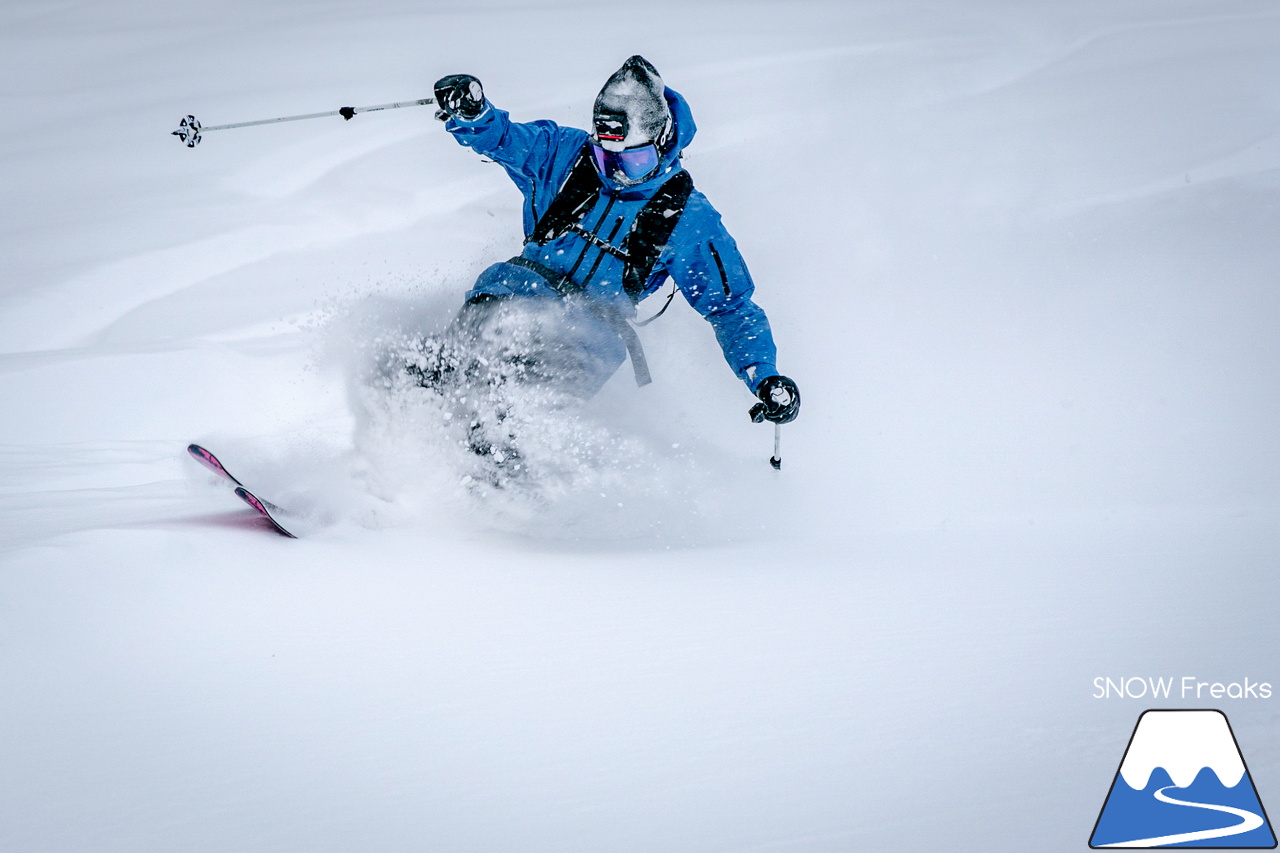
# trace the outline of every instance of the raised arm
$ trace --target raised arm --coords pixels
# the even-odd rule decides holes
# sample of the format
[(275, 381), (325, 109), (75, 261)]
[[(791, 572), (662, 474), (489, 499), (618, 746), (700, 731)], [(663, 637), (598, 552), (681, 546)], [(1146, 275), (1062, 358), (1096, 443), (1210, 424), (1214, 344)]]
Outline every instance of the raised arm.
[(437, 82), (435, 91), (442, 111), (436, 116), (446, 120), (445, 128), (459, 143), (500, 164), (525, 196), (525, 234), (529, 233), (554, 196), (588, 139), (588, 134), (583, 130), (562, 127), (547, 119), (525, 123), (513, 122), (507, 112), (496, 108), (485, 97), (479, 81), (469, 75), (452, 75)]

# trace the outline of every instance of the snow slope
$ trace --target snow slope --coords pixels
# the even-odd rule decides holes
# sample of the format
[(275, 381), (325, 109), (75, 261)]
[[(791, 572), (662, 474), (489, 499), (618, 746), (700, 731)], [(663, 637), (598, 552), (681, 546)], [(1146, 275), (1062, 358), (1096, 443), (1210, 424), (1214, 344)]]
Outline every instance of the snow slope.
[[(1274, 682), (1280, 496), (1277, 198), (1280, 169), (1280, 12), (1253, 0), (881, 2), (550, 3), (545, 0), (87, 4), (25, 0), (1, 8), (0, 401), (0, 849), (25, 851), (512, 850), (1082, 850), (1143, 702), (1091, 699), (1095, 676), (1159, 675)], [(188, 111), (210, 124), (423, 97), (440, 74), (468, 71), (515, 117), (583, 125), (600, 82), (639, 51), (691, 102), (701, 130), (686, 163), (743, 247), (805, 411), (784, 433), (782, 474), (768, 468), (771, 432), (745, 418), (752, 399), (725, 368), (705, 323), (680, 303), (643, 333), (656, 384), (637, 391), (623, 369), (581, 418), (542, 427), (547, 479), (541, 500), (474, 492), (429, 415), (360, 381), (381, 339), (441, 322), (480, 268), (517, 250), (520, 199), (499, 169), (458, 148), (423, 109), (213, 133), (193, 152), (167, 134)], [(310, 513), (311, 536), (277, 538), (182, 452), (192, 439), (212, 446), (239, 477)], [(1223, 701), (1265, 804), (1280, 788), (1275, 700)]]

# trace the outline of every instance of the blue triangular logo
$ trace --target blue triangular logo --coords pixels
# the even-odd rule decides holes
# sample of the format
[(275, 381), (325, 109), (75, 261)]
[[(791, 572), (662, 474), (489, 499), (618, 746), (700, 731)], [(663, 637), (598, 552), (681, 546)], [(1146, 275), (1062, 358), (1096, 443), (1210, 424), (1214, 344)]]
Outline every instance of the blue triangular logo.
[(1278, 843), (1225, 714), (1216, 710), (1149, 710), (1141, 714), (1090, 838), (1090, 848), (1148, 849), (1174, 847), (1181, 848), (1273, 849)]

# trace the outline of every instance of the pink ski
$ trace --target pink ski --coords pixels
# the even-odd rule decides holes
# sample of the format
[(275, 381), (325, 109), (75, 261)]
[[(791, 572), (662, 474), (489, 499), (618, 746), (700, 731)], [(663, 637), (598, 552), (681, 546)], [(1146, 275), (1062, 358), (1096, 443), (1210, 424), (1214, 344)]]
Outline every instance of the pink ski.
[(236, 495), (267, 519), (276, 531), (290, 538), (297, 538), (297, 536), (285, 528), (276, 517), (285, 513), (281, 508), (257, 497), (226, 469), (213, 453), (197, 444), (190, 444), (187, 449), (191, 456), (206, 468), (234, 484)]
[(277, 532), (289, 538), (297, 538), (297, 536), (284, 527), (277, 519), (273, 513), (280, 513), (279, 508), (258, 498), (242, 486), (237, 486), (234, 493), (252, 507), (268, 520)]
[(197, 444), (190, 444), (187, 449), (190, 454), (207, 469), (229, 480), (237, 486), (242, 486), (241, 482), (227, 471), (214, 454)]

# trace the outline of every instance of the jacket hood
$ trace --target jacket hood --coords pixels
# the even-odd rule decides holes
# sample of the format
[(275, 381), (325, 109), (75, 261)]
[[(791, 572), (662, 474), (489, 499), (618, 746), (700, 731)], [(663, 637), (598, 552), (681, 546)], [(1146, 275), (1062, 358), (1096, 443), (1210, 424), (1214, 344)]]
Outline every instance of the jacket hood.
[(678, 93), (668, 87), (664, 89), (664, 97), (671, 111), (674, 127), (673, 139), (668, 146), (668, 152), (664, 152), (664, 165), (668, 164), (668, 156), (672, 162), (678, 159), (684, 148), (691, 143), (697, 129), (690, 109), (686, 100)]

